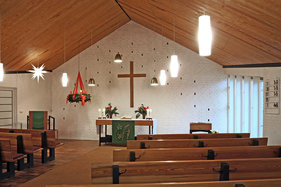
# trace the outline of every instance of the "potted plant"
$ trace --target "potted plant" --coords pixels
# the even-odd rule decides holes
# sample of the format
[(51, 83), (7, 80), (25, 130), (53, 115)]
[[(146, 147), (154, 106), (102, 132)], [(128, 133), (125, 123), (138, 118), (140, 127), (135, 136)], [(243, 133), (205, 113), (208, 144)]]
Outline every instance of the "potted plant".
[(112, 119), (112, 118), (113, 113), (116, 117), (117, 114), (120, 114), (116, 111), (118, 110), (116, 106), (113, 108), (110, 102), (108, 105), (108, 107), (105, 107), (105, 113), (106, 117)]
[(147, 114), (147, 109), (149, 109), (148, 105), (146, 108), (142, 103), (140, 107), (139, 106), (137, 111), (136, 109), (135, 112), (136, 114), (137, 112), (136, 117), (137, 118), (141, 117), (139, 116), (142, 115), (143, 117), (144, 120)]

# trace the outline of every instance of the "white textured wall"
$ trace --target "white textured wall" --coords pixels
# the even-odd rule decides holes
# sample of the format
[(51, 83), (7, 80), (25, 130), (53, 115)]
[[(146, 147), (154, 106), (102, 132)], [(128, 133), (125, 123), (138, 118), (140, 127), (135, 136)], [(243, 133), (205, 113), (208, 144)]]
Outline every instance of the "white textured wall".
[(51, 73), (45, 74), (45, 80), (42, 80), (42, 78), (38, 84), (37, 81), (32, 79), (32, 74), (6, 74), (3, 82), (0, 82), (0, 87), (7, 87), (16, 88), (17, 90), (17, 120), (18, 122), (23, 124), (23, 128), (26, 128), (26, 117), (28, 114), (30, 110), (40, 110), (49, 111), (50, 114), (51, 112), (51, 106), (52, 102), (51, 93)]
[[(280, 132), (281, 124), (281, 114), (278, 115), (274, 114), (270, 114), (264, 113), (263, 120), (263, 136), (264, 136), (269, 138), (269, 144), (276, 144), (280, 145), (281, 143), (281, 130)], [(271, 68), (230, 68), (224, 69), (224, 70), (226, 74), (237, 75), (259, 76), (264, 78), (264, 80), (269, 79), (274, 79), (277, 77), (281, 78), (280, 77), (281, 73), (281, 68), (279, 67), (275, 67)]]
[[(149, 105), (153, 111), (153, 118), (157, 119), (157, 133), (184, 133), (189, 132), (189, 123), (201, 121), (214, 123), (212, 128), (221, 132), (226, 132), (226, 106), (227, 102), (226, 81), (226, 77), (221, 66), (205, 58), (200, 57), (195, 53), (154, 32), (139, 25), (133, 22), (130, 22), (82, 52), (80, 55), (80, 71), (84, 81), (93, 76), (99, 87), (86, 87), (86, 89), (92, 96), (92, 103), (88, 103), (84, 106), (77, 104), (66, 104), (66, 98), (68, 93), (73, 90), (74, 83), (76, 79), (78, 70), (78, 56), (76, 56), (55, 70), (52, 74), (52, 109), (57, 121), (57, 127), (59, 128), (60, 138), (79, 139), (98, 139), (95, 122), (98, 115), (98, 108), (103, 108), (110, 102), (119, 108), (120, 116), (125, 115), (130, 115), (134, 116), (134, 111), (140, 104)], [(174, 51), (178, 56), (181, 66), (178, 78), (171, 78), (168, 74), (168, 85), (155, 87), (150, 87), (150, 80), (154, 75), (159, 77), (160, 69), (168, 70), (170, 58)], [(117, 74), (125, 74), (129, 73), (129, 61), (134, 61), (134, 69), (135, 73), (147, 73), (147, 78), (135, 78), (135, 108), (129, 108), (129, 79), (121, 79), (117, 78)], [(70, 82), (68, 88), (62, 88), (60, 81), (62, 72), (67, 72), (69, 76)], [(123, 64), (118, 64), (112, 63), (116, 52), (120, 52), (123, 56)], [(147, 133), (147, 128), (138, 128), (137, 133)]]

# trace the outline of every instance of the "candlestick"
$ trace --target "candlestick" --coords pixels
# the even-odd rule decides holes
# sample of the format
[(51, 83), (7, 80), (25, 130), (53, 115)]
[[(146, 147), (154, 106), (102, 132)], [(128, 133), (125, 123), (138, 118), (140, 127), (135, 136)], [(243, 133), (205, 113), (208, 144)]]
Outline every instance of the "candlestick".
[(99, 115), (98, 117), (101, 118), (102, 116), (102, 112), (100, 108), (98, 109)]

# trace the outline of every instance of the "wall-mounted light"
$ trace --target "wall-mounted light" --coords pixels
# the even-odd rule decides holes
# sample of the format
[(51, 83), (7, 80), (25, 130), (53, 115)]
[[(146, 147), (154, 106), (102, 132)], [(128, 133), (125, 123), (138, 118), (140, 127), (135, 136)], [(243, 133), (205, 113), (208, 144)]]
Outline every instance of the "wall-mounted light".
[(170, 67), (170, 71), (171, 77), (178, 77), (179, 65), (178, 60), (178, 56), (176, 55), (172, 55), (171, 58)]
[(93, 87), (96, 85), (95, 82), (96, 81), (92, 78), (90, 78), (88, 82), (88, 86)]
[(151, 80), (151, 84), (149, 85), (154, 86), (158, 86), (158, 84), (159, 86), (158, 81), (156, 77), (153, 77)]
[(160, 79), (159, 77), (160, 81), (160, 85), (166, 85), (166, 78), (167, 80), (165, 70), (161, 70), (160, 73)]
[(212, 32), (210, 20), (210, 16), (206, 15), (203, 15), (199, 17), (199, 24), (198, 35), (199, 51), (199, 55), (202, 56), (209, 56), (211, 55), (212, 37)]
[(62, 76), (62, 85), (63, 87), (67, 87), (68, 83), (68, 78), (67, 73), (63, 73)]
[(114, 62), (117, 63), (122, 63), (122, 56), (118, 53), (120, 52), (118, 52), (115, 57)]

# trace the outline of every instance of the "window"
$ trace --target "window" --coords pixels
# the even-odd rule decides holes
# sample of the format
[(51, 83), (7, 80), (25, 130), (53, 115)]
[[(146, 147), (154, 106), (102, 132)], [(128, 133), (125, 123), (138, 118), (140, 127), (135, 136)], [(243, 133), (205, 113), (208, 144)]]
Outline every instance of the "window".
[(0, 127), (7, 128), (12, 128), (14, 124), (15, 121), (16, 123), (16, 89), (14, 88), (6, 88), (0, 87)]
[(229, 75), (227, 80), (228, 92), (228, 96), (227, 100), (228, 104), (227, 121), (227, 132), (232, 133), (250, 133), (252, 137), (263, 137), (263, 78), (259, 77), (235, 76)]

